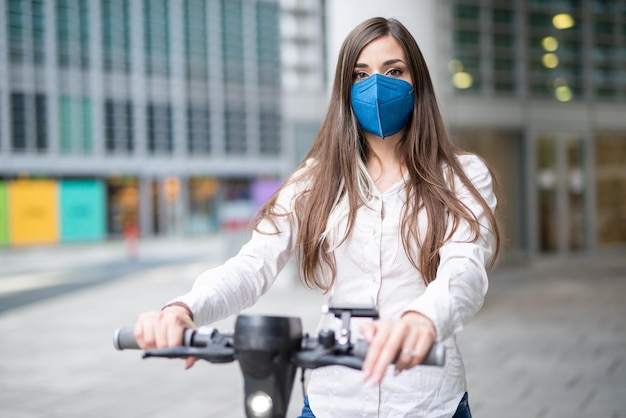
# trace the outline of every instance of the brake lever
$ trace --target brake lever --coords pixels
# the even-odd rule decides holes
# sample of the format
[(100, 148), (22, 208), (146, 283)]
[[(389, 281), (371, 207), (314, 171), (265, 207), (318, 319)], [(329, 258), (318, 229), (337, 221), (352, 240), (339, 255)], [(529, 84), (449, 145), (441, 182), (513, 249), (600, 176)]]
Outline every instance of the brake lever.
[(296, 365), (305, 369), (314, 369), (327, 366), (336, 365), (342, 365), (357, 370), (362, 370), (363, 359), (348, 355), (337, 354), (335, 350), (321, 347), (321, 346), (309, 351), (300, 351), (295, 353), (292, 361)]
[(178, 346), (180, 347), (174, 347), (144, 351), (143, 358), (157, 357), (162, 358), (177, 358), (196, 357), (212, 363), (226, 363), (234, 361), (236, 358), (236, 354), (234, 348), (221, 346), (193, 347)]

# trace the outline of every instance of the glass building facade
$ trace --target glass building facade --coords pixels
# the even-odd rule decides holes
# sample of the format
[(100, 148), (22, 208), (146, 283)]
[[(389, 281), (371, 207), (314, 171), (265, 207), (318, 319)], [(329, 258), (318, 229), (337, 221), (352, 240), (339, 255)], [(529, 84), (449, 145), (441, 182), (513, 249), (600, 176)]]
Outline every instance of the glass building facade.
[[(282, 134), (281, 91), (280, 9), (278, 0), (0, 0), (0, 181), (10, 202), (13, 182), (46, 179), (58, 182), (81, 179), (95, 179), (106, 189), (106, 222), (102, 236), (121, 234), (128, 223), (137, 223), (144, 235), (211, 231), (220, 226), (215, 203), (228, 199), (249, 200), (256, 178), (281, 178), (293, 165)], [(11, 211), (7, 211), (8, 230), (12, 228)], [(238, 185), (236, 194), (230, 188)]]
[[(0, 243), (10, 243), (12, 213), (35, 203), (29, 190), (49, 189), (51, 183), (28, 185), (23, 180), (57, 180), (59, 190), (90, 190), (91, 195), (105, 194), (104, 237), (120, 234), (129, 221), (139, 223), (142, 235), (209, 232), (225, 225), (239, 225), (261, 198), (299, 163), (314, 139), (326, 111), (339, 44), (355, 25), (374, 14), (399, 18), (416, 37), (429, 66), (445, 120), (456, 143), (483, 156), (496, 173), (501, 193), (498, 215), (505, 233), (505, 258), (579, 254), (626, 243), (626, 0), (426, 0), (389, 3), (367, 0), (0, 0)], [(65, 219), (71, 213), (94, 217), (95, 207), (77, 202), (18, 211)], [(12, 196), (24, 196), (23, 201), (13, 202)]]
[(505, 203), (501, 216), (511, 252), (525, 254), (571, 254), (626, 243), (626, 0), (534, 0), (516, 1), (490, 0), (454, 0), (446, 2), (439, 15), (453, 28), (449, 37), (442, 37), (445, 53), (445, 102), (456, 138), (465, 147), (480, 152), (498, 172)]
[(505, 96), (553, 98), (561, 102), (576, 100), (626, 101), (626, 76), (624, 72), (624, 52), (626, 48), (626, 3), (618, 0), (531, 0), (523, 1), (483, 0), (459, 0), (453, 2), (454, 42), (454, 56), (450, 64), (453, 85), (458, 89), (458, 93)]

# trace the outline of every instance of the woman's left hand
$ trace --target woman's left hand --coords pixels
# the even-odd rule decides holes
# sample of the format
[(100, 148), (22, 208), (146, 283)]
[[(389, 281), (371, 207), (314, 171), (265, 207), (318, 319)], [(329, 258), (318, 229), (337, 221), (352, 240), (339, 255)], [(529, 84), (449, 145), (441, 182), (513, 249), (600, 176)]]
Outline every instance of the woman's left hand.
[(423, 359), (436, 339), (436, 331), (433, 322), (428, 318), (420, 313), (411, 311), (406, 313), (398, 320), (385, 319), (362, 324), (360, 330), (364, 338), (369, 342), (370, 346), (362, 368), (365, 380), (372, 384), (380, 384), (388, 365), (395, 363), (396, 374), (419, 364)]

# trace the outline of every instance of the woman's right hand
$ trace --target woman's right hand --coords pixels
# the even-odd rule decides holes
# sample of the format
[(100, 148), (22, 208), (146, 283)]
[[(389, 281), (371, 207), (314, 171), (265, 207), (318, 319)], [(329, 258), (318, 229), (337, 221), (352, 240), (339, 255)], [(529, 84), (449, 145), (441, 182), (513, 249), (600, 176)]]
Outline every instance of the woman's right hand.
[[(182, 306), (178, 305), (170, 305), (159, 311), (148, 312), (140, 314), (134, 328), (134, 336), (140, 348), (144, 350), (181, 346), (183, 342), (184, 329), (196, 329), (189, 310)], [(187, 368), (191, 367), (196, 360), (195, 358), (186, 358), (186, 364)]]

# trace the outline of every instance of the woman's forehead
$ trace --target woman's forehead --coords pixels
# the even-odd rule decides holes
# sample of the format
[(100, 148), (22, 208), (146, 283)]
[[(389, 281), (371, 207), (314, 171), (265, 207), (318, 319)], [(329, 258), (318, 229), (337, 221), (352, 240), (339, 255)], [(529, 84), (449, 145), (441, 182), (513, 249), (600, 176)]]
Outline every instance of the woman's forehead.
[(370, 61), (386, 61), (394, 59), (401, 59), (406, 62), (404, 50), (398, 41), (390, 35), (386, 35), (375, 39), (368, 43), (360, 52), (357, 58), (357, 63), (360, 63)]

